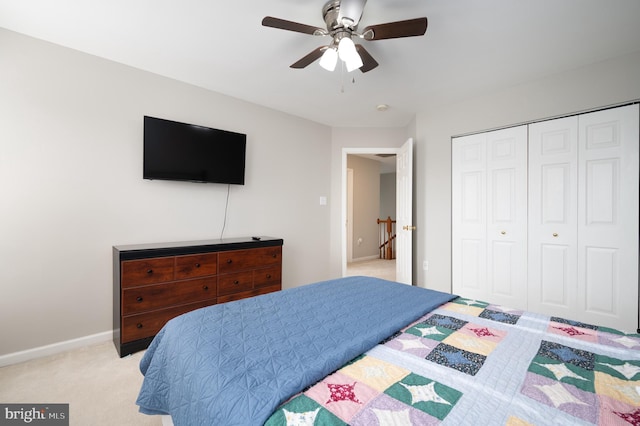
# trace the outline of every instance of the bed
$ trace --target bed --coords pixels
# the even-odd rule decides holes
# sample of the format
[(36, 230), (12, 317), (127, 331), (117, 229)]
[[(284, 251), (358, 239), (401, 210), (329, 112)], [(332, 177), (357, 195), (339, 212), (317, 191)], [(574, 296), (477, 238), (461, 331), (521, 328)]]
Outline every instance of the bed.
[(436, 425), (583, 425), (640, 425), (640, 335), (517, 310), (370, 277), (349, 277), (308, 285), (240, 301), (211, 306), (177, 317), (166, 324), (144, 355), (140, 365), (144, 380), (137, 402), (142, 413), (169, 415), (175, 425)]

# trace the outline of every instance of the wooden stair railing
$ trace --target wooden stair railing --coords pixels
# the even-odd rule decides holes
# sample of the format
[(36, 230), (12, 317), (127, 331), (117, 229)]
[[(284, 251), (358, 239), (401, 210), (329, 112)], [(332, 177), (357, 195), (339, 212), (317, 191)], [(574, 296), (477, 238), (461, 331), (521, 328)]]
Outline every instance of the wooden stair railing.
[(385, 259), (390, 260), (395, 258), (395, 248), (394, 246), (396, 235), (394, 231), (394, 224), (397, 222), (389, 217), (383, 220), (377, 218), (377, 222), (379, 226), (379, 259)]

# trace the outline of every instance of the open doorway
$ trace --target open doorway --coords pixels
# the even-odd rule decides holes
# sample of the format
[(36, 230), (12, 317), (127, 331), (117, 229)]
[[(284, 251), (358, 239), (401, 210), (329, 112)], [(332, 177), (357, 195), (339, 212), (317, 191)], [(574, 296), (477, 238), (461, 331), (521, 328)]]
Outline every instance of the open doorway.
[(396, 281), (395, 223), (396, 213), (396, 153), (355, 153), (347, 155), (347, 196), (346, 207), (347, 211), (346, 228), (346, 276), (361, 275), (371, 276)]
[[(409, 285), (413, 285), (413, 231), (417, 228), (412, 225), (413, 197), (413, 156), (414, 142), (410, 137), (400, 148), (342, 148), (342, 187), (341, 208), (342, 222), (341, 241), (342, 263), (342, 277), (347, 275), (347, 233), (350, 226), (348, 219), (349, 210), (348, 203), (348, 180), (347, 155), (396, 154), (396, 240), (396, 270), (395, 281)], [(351, 247), (358, 243), (357, 232), (351, 232), (352, 238)]]

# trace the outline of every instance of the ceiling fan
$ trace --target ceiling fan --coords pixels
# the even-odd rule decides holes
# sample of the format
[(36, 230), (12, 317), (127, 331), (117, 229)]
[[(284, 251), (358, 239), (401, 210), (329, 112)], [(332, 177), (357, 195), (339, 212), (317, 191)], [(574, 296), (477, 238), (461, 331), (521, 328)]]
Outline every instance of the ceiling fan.
[(322, 15), (326, 25), (326, 29), (268, 16), (261, 21), (263, 26), (292, 31), (317, 36), (330, 36), (332, 40), (328, 46), (320, 46), (290, 66), (297, 69), (304, 68), (319, 59), (322, 67), (330, 71), (334, 71), (339, 57), (344, 62), (348, 72), (359, 69), (364, 73), (376, 68), (379, 64), (361, 44), (354, 44), (353, 37), (371, 41), (424, 35), (427, 28), (427, 17), (368, 26), (358, 33), (358, 25), (362, 16), (366, 0), (329, 0), (322, 9)]

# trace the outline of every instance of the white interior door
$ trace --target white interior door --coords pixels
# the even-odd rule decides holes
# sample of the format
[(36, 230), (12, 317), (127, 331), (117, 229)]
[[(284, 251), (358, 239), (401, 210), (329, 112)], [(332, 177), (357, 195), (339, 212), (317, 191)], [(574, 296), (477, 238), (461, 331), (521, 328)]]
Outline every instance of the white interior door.
[(455, 138), (452, 142), (452, 267), (453, 293), (475, 299), (486, 300), (489, 294), (486, 269), (487, 259), (486, 224), (486, 134), (476, 134)]
[(578, 290), (577, 263), (577, 226), (578, 152), (578, 116), (570, 117), (529, 124), (529, 197), (530, 201), (529, 216), (529, 310), (566, 318), (575, 318), (574, 312), (577, 308)]
[(408, 139), (400, 149), (397, 154), (396, 179), (396, 238), (397, 242), (396, 247), (396, 281), (407, 284), (412, 285), (413, 233), (415, 229), (413, 225), (412, 213), (413, 207), (413, 139)]
[(628, 106), (579, 115), (578, 190), (578, 309), (575, 318), (629, 331), (638, 328), (638, 300), (639, 162), (639, 105)]
[(487, 133), (487, 281), (492, 301), (513, 308), (526, 309), (527, 305), (527, 137), (527, 126), (518, 126)]

